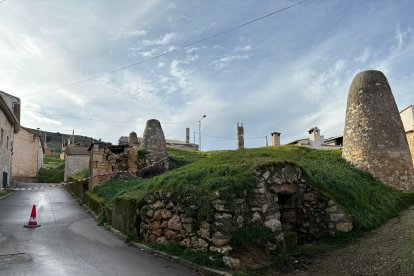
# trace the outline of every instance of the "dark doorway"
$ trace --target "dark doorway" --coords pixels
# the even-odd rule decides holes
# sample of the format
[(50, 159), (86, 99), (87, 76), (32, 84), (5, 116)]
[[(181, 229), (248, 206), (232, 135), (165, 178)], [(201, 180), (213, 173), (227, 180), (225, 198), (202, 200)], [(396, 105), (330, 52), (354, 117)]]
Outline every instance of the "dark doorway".
[(3, 172), (3, 183), (2, 181), (3, 185), (3, 188), (7, 188), (8, 179), (8, 175), (7, 172)]
[(278, 196), (278, 202), (280, 214), (280, 219), (282, 226), (282, 230), (284, 234), (286, 248), (289, 249), (294, 248), (298, 244), (297, 239), (297, 197), (296, 193), (279, 193)]

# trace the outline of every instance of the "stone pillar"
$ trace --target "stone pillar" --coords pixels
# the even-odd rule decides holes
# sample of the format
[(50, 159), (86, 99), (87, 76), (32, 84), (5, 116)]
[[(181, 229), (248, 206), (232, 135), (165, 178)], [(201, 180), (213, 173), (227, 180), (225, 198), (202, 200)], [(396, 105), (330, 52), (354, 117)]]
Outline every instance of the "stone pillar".
[(186, 128), (186, 144), (189, 144), (190, 142), (190, 128)]
[(90, 177), (88, 185), (90, 190), (99, 185), (110, 180), (112, 178), (107, 174), (112, 172), (113, 168), (110, 162), (105, 158), (110, 152), (107, 144), (101, 143), (94, 143), (90, 149), (90, 161), (89, 165), (90, 173)]
[(132, 146), (127, 149), (127, 154), (128, 158), (127, 162), (128, 168), (127, 170), (131, 173), (134, 173), (138, 171), (138, 159), (137, 148), (136, 146)]
[(137, 145), (139, 144), (137, 135), (133, 130), (129, 135), (128, 142), (130, 146)]
[(244, 130), (243, 123), (239, 124), (238, 122), (237, 124), (237, 137), (238, 145), (238, 149), (240, 149), (244, 148)]
[(349, 161), (358, 168), (368, 171), (377, 178), (390, 186), (407, 191), (413, 191), (413, 165), (406, 137), (400, 115), (389, 84), (382, 72), (371, 70), (359, 73), (355, 76), (350, 87), (346, 112), (346, 119), (344, 133), (344, 144), (342, 153), (343, 157)]
[(280, 146), (280, 137), (281, 133), (276, 132), (272, 132), (274, 133), (271, 133), (272, 139), (272, 146)]

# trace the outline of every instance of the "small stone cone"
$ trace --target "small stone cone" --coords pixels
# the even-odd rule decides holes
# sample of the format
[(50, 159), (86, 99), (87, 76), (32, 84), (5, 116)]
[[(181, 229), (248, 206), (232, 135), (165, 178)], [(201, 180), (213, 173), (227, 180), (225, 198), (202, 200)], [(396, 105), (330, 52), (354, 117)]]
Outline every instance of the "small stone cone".
[(37, 224), (36, 211), (36, 205), (33, 205), (31, 213), (28, 224), (26, 225), (24, 225), (24, 227), (29, 228), (34, 228), (42, 226), (39, 224)]
[(414, 170), (406, 136), (398, 109), (389, 84), (383, 73), (379, 71), (370, 70), (358, 73), (354, 78), (350, 87), (346, 113), (346, 119), (344, 133), (344, 144), (342, 153), (343, 157), (359, 168), (368, 171), (377, 178), (390, 186), (407, 191), (413, 191), (413, 179)]

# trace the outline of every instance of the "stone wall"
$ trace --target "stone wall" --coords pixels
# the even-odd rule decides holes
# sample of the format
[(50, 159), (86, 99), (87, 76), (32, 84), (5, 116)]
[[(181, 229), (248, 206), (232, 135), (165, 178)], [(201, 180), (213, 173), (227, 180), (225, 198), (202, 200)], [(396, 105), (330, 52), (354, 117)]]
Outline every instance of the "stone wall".
[(112, 146), (105, 143), (95, 143), (91, 145), (90, 150), (89, 166), (90, 172), (89, 189), (106, 182), (110, 180), (112, 176), (111, 173), (122, 171), (130, 171), (132, 172), (137, 170), (137, 166), (136, 162), (137, 158), (137, 151), (135, 147), (117, 146)]
[(193, 218), (186, 215), (183, 205), (176, 201), (170, 192), (160, 191), (146, 196), (139, 211), (140, 215), (139, 232), (144, 239), (161, 243), (167, 243), (174, 240), (186, 247), (190, 247), (205, 252), (216, 252), (226, 255), (230, 253), (232, 249), (230, 242), (232, 235), (245, 225), (260, 225), (269, 229), (275, 233), (275, 239), (266, 241), (262, 246), (269, 251), (280, 250), (283, 244), (288, 247), (311, 242), (325, 235), (335, 235), (353, 230), (351, 219), (341, 206), (327, 196), (308, 185), (303, 177), (301, 169), (294, 165), (286, 164), (282, 165), (272, 165), (256, 171), (255, 176), (255, 187), (252, 193), (241, 191), (238, 196), (234, 195), (230, 199), (224, 195), (224, 191), (214, 191), (211, 205), (213, 216), (203, 221), (197, 221)]
[(346, 114), (346, 119), (344, 133), (343, 157), (359, 168), (368, 171), (374, 176), (388, 185), (400, 189), (407, 191), (412, 191), (414, 175), (412, 159), (400, 115), (387, 79), (380, 71), (365, 71), (356, 75), (352, 82), (349, 92)]
[(20, 128), (20, 132), (14, 135), (13, 152), (12, 169), (13, 179), (17, 181), (24, 178), (36, 178), (39, 170), (43, 164), (43, 152), (39, 135), (29, 131), (24, 128)]
[(7, 118), (5, 113), (0, 108), (0, 186), (4, 185), (3, 184), (3, 176), (5, 172), (7, 175), (7, 183), (9, 186), (12, 173), (12, 140), (14, 136), (14, 128), (10, 122)]
[(406, 133), (407, 139), (409, 147), (411, 154), (413, 165), (414, 163), (414, 130), (407, 132)]

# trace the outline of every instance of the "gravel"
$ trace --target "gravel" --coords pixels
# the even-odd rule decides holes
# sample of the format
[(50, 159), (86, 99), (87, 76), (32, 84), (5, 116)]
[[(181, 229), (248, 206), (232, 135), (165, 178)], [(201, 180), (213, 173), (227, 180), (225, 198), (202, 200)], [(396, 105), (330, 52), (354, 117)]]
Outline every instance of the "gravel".
[(315, 257), (305, 271), (297, 270), (284, 273), (282, 275), (385, 275), (397, 275), (401, 276), (408, 275), (414, 275), (414, 205), (401, 213), (398, 217), (392, 219), (379, 228), (368, 233), (354, 241), (346, 247)]

